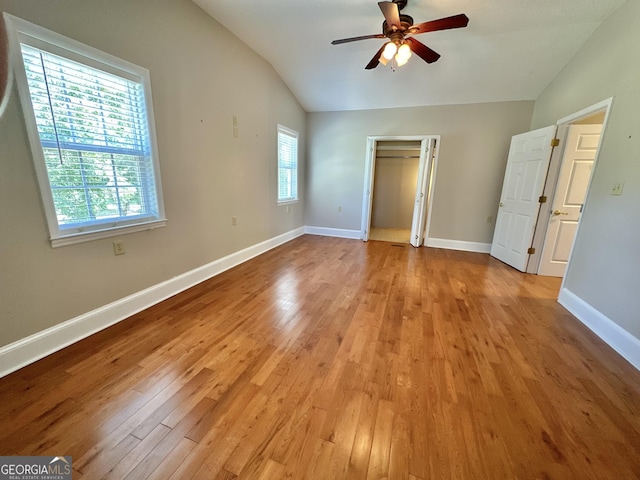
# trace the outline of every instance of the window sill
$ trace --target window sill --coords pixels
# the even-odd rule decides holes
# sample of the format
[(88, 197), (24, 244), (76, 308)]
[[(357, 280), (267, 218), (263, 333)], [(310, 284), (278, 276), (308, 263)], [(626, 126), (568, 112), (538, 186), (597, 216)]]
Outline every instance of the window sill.
[(134, 225), (131, 225), (80, 233), (75, 233), (57, 237), (51, 239), (51, 246), (55, 248), (75, 244), (101, 239), (137, 232), (159, 228), (166, 226), (167, 220), (161, 219)]
[(277, 204), (279, 206), (289, 205), (294, 204), (299, 202), (299, 200), (297, 199), (290, 199), (292, 200), (288, 200), (278, 201)]

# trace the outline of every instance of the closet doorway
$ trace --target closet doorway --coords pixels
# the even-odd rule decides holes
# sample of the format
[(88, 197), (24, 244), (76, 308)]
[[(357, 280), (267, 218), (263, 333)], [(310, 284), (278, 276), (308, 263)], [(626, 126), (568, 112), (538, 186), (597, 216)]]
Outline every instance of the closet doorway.
[(363, 205), (362, 239), (366, 241), (370, 239), (402, 243), (409, 243), (417, 247), (423, 244), (429, 223), (430, 193), (434, 178), (436, 145), (439, 138), (434, 136), (405, 136), (401, 137), (368, 137), (367, 162), (366, 166)]

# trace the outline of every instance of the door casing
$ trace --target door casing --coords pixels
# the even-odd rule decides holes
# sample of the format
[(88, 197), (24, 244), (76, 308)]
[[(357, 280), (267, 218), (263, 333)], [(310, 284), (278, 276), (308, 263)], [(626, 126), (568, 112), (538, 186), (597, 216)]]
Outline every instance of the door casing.
[[(596, 154), (582, 213), (587, 210), (591, 187), (591, 182), (598, 166), (598, 160), (602, 144), (605, 137), (606, 127), (613, 101), (613, 97), (606, 99), (560, 119), (557, 122), (559, 139), (563, 142), (562, 134), (566, 137), (569, 125), (585, 118), (604, 111), (605, 113), (599, 145)], [(536, 253), (531, 255), (526, 269), (527, 273), (538, 273), (543, 248), (546, 237), (551, 212), (550, 208), (540, 208), (538, 216), (537, 224), (532, 243)], [(547, 197), (547, 205), (551, 205), (555, 192), (563, 154), (563, 149), (554, 149), (551, 160), (543, 195)], [(579, 236), (581, 223), (579, 221), (573, 243), (575, 246), (575, 239)], [(573, 249), (572, 245), (567, 264), (567, 271), (571, 261)]]

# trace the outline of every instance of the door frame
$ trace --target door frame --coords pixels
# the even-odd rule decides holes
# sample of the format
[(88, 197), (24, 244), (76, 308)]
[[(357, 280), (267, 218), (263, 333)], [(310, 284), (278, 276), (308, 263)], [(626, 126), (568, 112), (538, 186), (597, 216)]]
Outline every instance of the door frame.
[[(423, 237), (427, 240), (429, 232), (432, 208), (432, 196), (436, 174), (440, 139), (440, 135), (431, 135), (387, 136), (367, 136), (367, 152), (366, 156), (362, 208), (361, 237), (362, 241), (368, 241), (370, 229), (375, 176), (375, 162), (377, 154), (377, 141), (420, 141), (419, 175), (416, 184), (414, 211), (412, 217), (412, 232), (421, 212), (426, 212), (427, 217)], [(418, 203), (419, 186), (426, 186), (426, 190)], [(428, 147), (433, 144), (433, 153)], [(427, 243), (423, 240), (422, 245)]]
[[(596, 152), (583, 207), (583, 213), (588, 207), (588, 201), (590, 194), (593, 176), (598, 164), (598, 160), (606, 132), (606, 128), (613, 101), (613, 96), (560, 119), (556, 123), (558, 128), (557, 135), (561, 142), (563, 148), (554, 148), (551, 159), (543, 194), (547, 199), (547, 206), (551, 206), (555, 195), (560, 168), (564, 155), (564, 148), (566, 136), (570, 125), (582, 119), (604, 111), (605, 115), (602, 125), (602, 129), (599, 144)], [(530, 257), (526, 272), (537, 274), (539, 269), (542, 256), (542, 251), (546, 238), (549, 221), (551, 214), (550, 208), (540, 208), (532, 245), (535, 249), (535, 253)], [(569, 255), (567, 266), (562, 282), (564, 286), (564, 279), (569, 268), (573, 252), (573, 247), (580, 231), (581, 220), (580, 218)]]

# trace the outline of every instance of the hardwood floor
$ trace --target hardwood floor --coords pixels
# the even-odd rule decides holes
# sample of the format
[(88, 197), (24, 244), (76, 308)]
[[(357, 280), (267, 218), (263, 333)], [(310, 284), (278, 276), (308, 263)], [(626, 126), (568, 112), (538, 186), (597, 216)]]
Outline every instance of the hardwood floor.
[(487, 255), (306, 235), (231, 270), (0, 380), (0, 455), (73, 455), (74, 478), (153, 479), (450, 479), (640, 479), (640, 374), (556, 303), (559, 279), (520, 274)]

